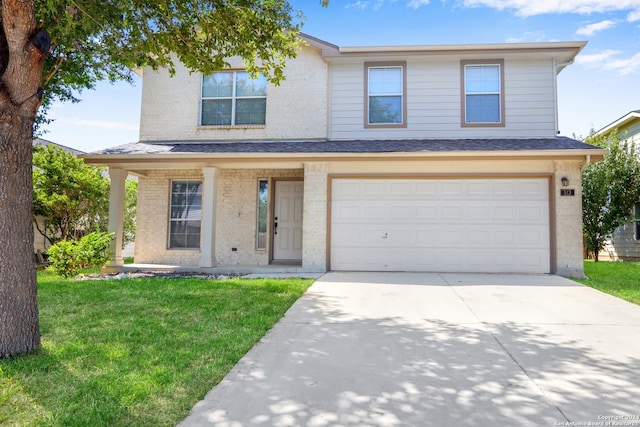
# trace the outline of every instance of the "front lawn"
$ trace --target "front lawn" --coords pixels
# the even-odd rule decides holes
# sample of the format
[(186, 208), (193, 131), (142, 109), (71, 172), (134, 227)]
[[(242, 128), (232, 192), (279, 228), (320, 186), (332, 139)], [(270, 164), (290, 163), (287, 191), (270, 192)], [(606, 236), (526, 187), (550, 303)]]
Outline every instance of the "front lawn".
[(575, 280), (581, 283), (628, 301), (640, 305), (640, 263), (634, 262), (620, 262), (602, 261), (596, 262), (586, 260), (584, 264), (585, 274), (589, 279)]
[(173, 426), (184, 418), (192, 406), (205, 395), (272, 326), (311, 284), (312, 280), (233, 279), (221, 281), (187, 278), (151, 278), (77, 281), (61, 279), (46, 272), (40, 272), (38, 293), (41, 326), (42, 348), (37, 354), (0, 361), (0, 425), (15, 426), (31, 425), (62, 426)]

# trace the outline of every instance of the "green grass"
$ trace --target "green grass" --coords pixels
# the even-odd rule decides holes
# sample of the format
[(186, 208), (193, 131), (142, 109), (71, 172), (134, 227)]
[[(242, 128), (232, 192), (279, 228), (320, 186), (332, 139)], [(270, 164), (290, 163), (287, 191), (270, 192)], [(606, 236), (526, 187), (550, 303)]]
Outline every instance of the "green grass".
[(278, 280), (256, 279), (238, 279), (219, 281), (185, 278), (159, 278), (75, 281), (62, 279), (47, 272), (39, 272), (39, 300), (42, 346), (38, 353), (13, 359), (0, 360), (0, 426), (172, 426), (184, 418), (192, 406), (205, 395), (272, 326), (311, 284), (311, 280), (296, 279)]
[(634, 262), (620, 262), (602, 261), (596, 262), (586, 260), (584, 264), (585, 274), (589, 279), (575, 280), (581, 283), (628, 301), (640, 305), (640, 263)]

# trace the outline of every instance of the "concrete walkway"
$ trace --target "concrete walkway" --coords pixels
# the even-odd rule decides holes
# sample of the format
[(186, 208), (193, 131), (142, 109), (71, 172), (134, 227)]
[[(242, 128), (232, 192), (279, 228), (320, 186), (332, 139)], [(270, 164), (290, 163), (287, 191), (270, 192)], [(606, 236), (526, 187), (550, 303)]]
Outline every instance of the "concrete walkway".
[(640, 307), (556, 276), (390, 273), (330, 273), (320, 278), (283, 318), (190, 413), (180, 426), (547, 426), (572, 425), (640, 425)]

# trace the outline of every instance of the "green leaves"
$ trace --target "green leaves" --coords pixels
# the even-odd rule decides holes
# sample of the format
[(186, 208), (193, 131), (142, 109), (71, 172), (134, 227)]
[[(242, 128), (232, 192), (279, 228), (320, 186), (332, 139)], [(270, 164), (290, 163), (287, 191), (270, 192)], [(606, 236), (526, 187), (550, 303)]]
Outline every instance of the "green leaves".
[(583, 170), (583, 229), (585, 245), (588, 254), (592, 254), (597, 261), (597, 253), (604, 248), (604, 243), (613, 233), (616, 228), (622, 225), (632, 217), (634, 204), (640, 201), (640, 162), (635, 146), (632, 142), (620, 141), (617, 132), (607, 137), (600, 136), (587, 138), (587, 142), (609, 150), (609, 154), (600, 162), (589, 165)]
[[(93, 231), (106, 231), (108, 218), (109, 195), (110, 181), (104, 174), (104, 169), (95, 168), (87, 165), (73, 154), (53, 145), (47, 146), (40, 145), (34, 148), (33, 162), (34, 168), (32, 172), (33, 182), (33, 215), (45, 217), (44, 229), (38, 229), (52, 244), (58, 241), (78, 239), (86, 233)], [(137, 188), (137, 183), (129, 180), (125, 187), (125, 242), (132, 241), (135, 234), (135, 219)]]
[(302, 42), (298, 38), (302, 15), (294, 11), (286, 0), (174, 0), (161, 1), (123, 0), (115, 2), (89, 1), (36, 0), (36, 17), (40, 26), (50, 34), (53, 44), (45, 64), (44, 79), (45, 97), (43, 105), (45, 111), (54, 99), (76, 102), (79, 91), (92, 88), (100, 80), (132, 80), (132, 70), (148, 66), (154, 68), (167, 67), (173, 72), (176, 59), (192, 70), (209, 74), (216, 70), (227, 67), (226, 58), (241, 57), (248, 71), (255, 73), (260, 69), (268, 80), (276, 84), (284, 78), (283, 71), (286, 59), (296, 56)]
[(90, 267), (101, 267), (107, 264), (111, 255), (109, 249), (114, 233), (94, 232), (90, 233), (78, 240), (60, 241), (48, 249), (47, 253), (51, 264), (49, 267), (55, 274), (67, 278), (77, 276), (81, 270)]

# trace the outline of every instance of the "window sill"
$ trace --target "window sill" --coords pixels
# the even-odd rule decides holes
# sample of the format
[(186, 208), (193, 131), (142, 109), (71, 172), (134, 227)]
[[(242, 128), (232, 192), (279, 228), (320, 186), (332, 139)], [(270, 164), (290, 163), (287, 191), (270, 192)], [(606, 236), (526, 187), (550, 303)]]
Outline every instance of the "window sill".
[(467, 123), (465, 122), (460, 125), (464, 128), (489, 128), (506, 127), (504, 123), (505, 122), (473, 122)]
[(375, 124), (365, 123), (364, 126), (365, 129), (386, 129), (403, 128), (407, 128), (407, 124), (405, 123), (385, 123)]
[(257, 129), (265, 129), (267, 125), (198, 125), (197, 130), (201, 131), (212, 130), (234, 130)]
[(200, 248), (181, 248), (171, 247), (167, 247), (166, 250), (169, 251), (185, 251), (200, 252)]

